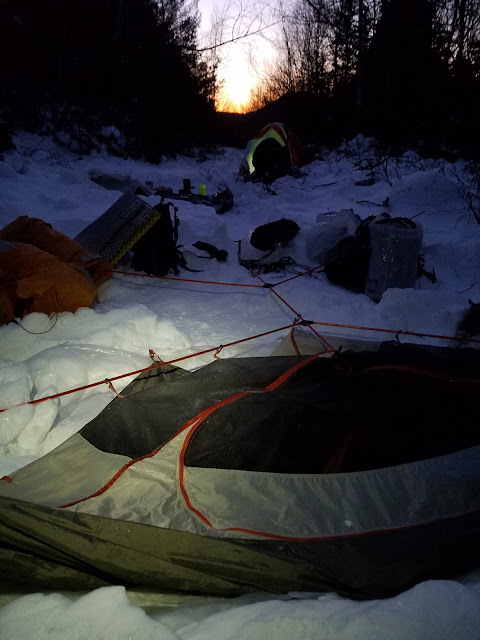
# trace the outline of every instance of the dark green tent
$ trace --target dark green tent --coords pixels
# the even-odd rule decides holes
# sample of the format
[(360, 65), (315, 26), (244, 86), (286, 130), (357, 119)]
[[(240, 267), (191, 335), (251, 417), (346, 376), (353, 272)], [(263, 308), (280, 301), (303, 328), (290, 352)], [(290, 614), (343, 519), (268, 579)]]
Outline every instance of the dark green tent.
[(140, 375), (85, 428), (47, 455), (0, 482), (0, 557), (4, 589), (16, 584), (31, 588), (86, 589), (111, 584), (140, 585), (161, 590), (232, 596), (249, 591), (330, 590), (359, 598), (389, 596), (427, 578), (446, 577), (480, 564), (480, 450), (478, 392), (478, 351), (427, 348), (387, 343), (377, 352), (343, 352), (331, 358), (312, 356), (222, 359), (191, 373), (167, 365)]

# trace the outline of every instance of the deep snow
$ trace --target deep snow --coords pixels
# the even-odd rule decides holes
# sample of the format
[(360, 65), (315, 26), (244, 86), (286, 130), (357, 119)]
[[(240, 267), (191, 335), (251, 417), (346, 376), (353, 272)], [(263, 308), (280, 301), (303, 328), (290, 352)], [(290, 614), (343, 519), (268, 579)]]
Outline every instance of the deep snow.
[[(354, 168), (355, 158), (337, 150), (302, 168), (302, 176), (280, 178), (267, 189), (262, 185), (237, 181), (241, 150), (225, 149), (201, 162), (194, 157), (165, 158), (159, 166), (113, 157), (103, 153), (79, 157), (49, 139), (23, 133), (15, 138), (17, 150), (5, 153), (0, 165), (0, 228), (20, 215), (38, 216), (72, 238), (121, 196), (90, 181), (89, 172), (103, 172), (179, 189), (187, 176), (195, 186), (206, 184), (208, 194), (230, 187), (236, 201), (232, 210), (220, 216), (210, 207), (177, 201), (181, 241), (188, 263), (200, 273), (181, 271), (180, 278), (247, 284), (262, 284), (237, 263), (237, 241), (242, 239), (242, 255), (249, 257), (248, 235), (256, 226), (284, 217), (294, 219), (301, 229), (292, 243), (276, 254), (291, 256), (297, 262), (285, 271), (261, 276), (268, 282), (278, 282), (314, 265), (306, 252), (306, 241), (318, 213), (351, 208), (363, 218), (386, 210), (393, 216), (418, 216), (424, 231), (423, 251), (428, 271), (435, 268), (436, 284), (422, 277), (413, 289), (388, 289), (378, 304), (363, 294), (355, 294), (330, 284), (322, 272), (292, 280), (275, 288), (291, 308), (266, 288), (246, 288), (115, 275), (100, 287), (95, 307), (57, 315), (31, 314), (18, 323), (0, 327), (0, 408), (10, 408), (0, 415), (0, 478), (48, 452), (86, 424), (113, 398), (106, 384), (32, 406), (18, 404), (150, 366), (150, 347), (164, 360), (180, 358), (290, 324), (298, 314), (310, 320), (394, 330), (394, 334), (317, 326), (317, 330), (328, 339), (331, 333), (379, 340), (391, 338), (400, 330), (452, 337), (471, 300), (480, 301), (480, 228), (461, 200), (452, 167), (446, 162), (422, 160), (412, 153), (389, 165), (388, 174), (368, 188), (354, 185), (366, 175)], [(33, 638), (204, 638), (414, 638), (480, 638), (480, 576), (473, 575), (460, 581), (428, 581), (393, 599), (358, 604), (333, 594), (294, 594), (284, 598), (261, 596), (229, 601), (178, 598), (178, 602), (151, 600), (144, 594), (130, 593), (134, 606), (122, 587), (111, 587), (71, 599), (57, 594), (24, 596), (0, 610), (0, 639)], [(221, 357), (271, 354), (288, 330), (222, 349)], [(226, 263), (201, 258), (192, 244), (201, 239), (229, 252)], [(213, 352), (181, 361), (181, 366), (192, 369), (212, 360)], [(448, 345), (448, 339), (409, 337), (409, 341)], [(132, 379), (127, 377), (114, 383), (118, 392)], [(369, 141), (359, 137), (355, 143), (368, 148)], [(389, 208), (378, 206), (389, 197)], [(154, 205), (159, 197), (147, 199)]]

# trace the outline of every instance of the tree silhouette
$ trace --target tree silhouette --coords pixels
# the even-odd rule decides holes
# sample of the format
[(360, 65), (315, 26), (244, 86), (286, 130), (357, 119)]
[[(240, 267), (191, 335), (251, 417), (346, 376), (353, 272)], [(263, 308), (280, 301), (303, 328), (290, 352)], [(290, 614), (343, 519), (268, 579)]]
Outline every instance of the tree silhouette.
[(195, 49), (198, 20), (197, 12), (187, 0), (68, 0), (4, 0), (0, 5), (0, 88), (4, 114), (14, 125), (40, 129), (52, 133), (67, 132), (76, 139), (82, 151), (93, 145), (93, 135), (104, 125), (115, 125), (129, 137), (129, 151), (152, 158), (194, 142), (204, 127), (199, 126), (199, 119), (207, 119), (212, 111), (212, 90), (214, 75)]

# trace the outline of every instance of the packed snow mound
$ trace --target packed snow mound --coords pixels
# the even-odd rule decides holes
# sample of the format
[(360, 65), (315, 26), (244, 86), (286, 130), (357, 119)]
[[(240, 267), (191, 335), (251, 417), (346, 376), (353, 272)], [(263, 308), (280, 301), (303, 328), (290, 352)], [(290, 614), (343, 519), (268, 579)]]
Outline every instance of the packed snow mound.
[[(246, 596), (228, 601), (213, 599), (205, 604), (198, 604), (169, 609), (153, 600), (150, 616), (132, 603), (123, 587), (102, 588), (73, 600), (59, 594), (36, 594), (22, 597), (0, 609), (0, 629), (7, 640), (25, 640), (34, 627), (36, 640), (80, 640), (87, 637), (91, 640), (122, 640), (126, 637), (141, 640), (217, 640), (243, 640), (259, 638), (318, 640), (371, 640), (376, 637), (385, 640), (471, 640), (477, 638), (480, 625), (480, 595), (466, 586), (450, 581), (431, 581), (420, 584), (408, 591), (391, 599), (365, 602), (355, 602), (333, 594), (320, 595), (293, 593), (286, 596), (273, 598), (266, 595)], [(131, 599), (142, 601), (141, 595), (132, 592)]]

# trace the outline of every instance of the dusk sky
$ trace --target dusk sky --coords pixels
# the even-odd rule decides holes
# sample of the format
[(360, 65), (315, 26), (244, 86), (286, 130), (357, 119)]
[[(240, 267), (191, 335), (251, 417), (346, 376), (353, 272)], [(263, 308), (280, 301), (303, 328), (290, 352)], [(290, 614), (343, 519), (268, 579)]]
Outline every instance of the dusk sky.
[[(238, 110), (249, 101), (249, 92), (255, 85), (261, 72), (264, 61), (272, 55), (272, 50), (265, 38), (258, 36), (252, 36), (231, 44), (227, 44), (220, 49), (222, 63), (219, 73), (220, 78), (224, 82), (222, 95), (219, 102), (225, 102), (231, 111), (234, 107)], [(248, 13), (249, 6), (253, 6), (253, 2), (238, 0), (199, 0), (198, 5), (202, 17), (200, 34), (209, 32), (212, 22), (212, 16), (215, 11), (221, 11), (226, 7), (230, 7), (229, 14), (232, 18), (225, 30), (225, 37), (227, 41), (233, 36), (238, 36), (249, 22)], [(240, 6), (244, 7), (247, 16), (242, 25), (237, 23), (232, 33), (232, 27), (234, 20), (238, 15)], [(261, 24), (257, 21), (252, 30), (258, 29)]]

